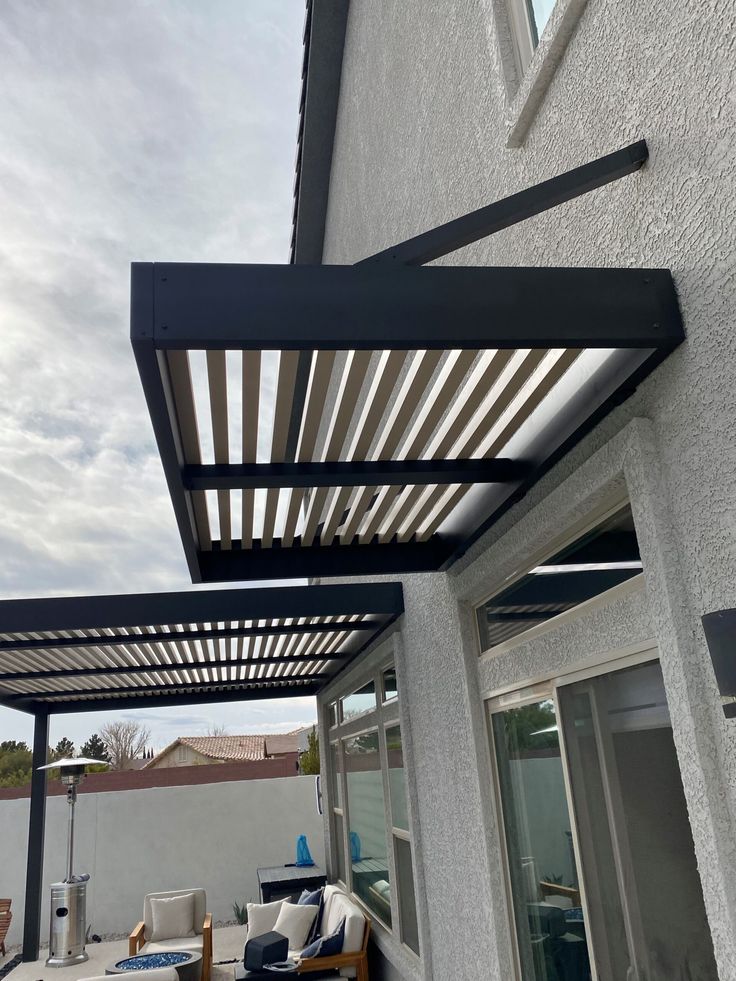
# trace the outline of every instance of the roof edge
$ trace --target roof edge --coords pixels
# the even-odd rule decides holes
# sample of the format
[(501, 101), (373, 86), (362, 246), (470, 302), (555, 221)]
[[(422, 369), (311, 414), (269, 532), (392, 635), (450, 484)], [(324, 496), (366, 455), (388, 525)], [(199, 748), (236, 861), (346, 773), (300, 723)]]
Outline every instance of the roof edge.
[(295, 264), (321, 264), (322, 260), (334, 140), (337, 117), (345, 37), (350, 0), (307, 0), (304, 40), (304, 60), (298, 131), (292, 238), (290, 261)]

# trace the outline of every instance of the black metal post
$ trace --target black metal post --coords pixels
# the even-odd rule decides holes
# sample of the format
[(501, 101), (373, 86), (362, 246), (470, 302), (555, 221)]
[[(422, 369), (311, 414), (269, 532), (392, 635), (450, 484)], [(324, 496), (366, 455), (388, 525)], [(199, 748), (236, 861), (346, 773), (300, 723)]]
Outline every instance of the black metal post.
[(37, 961), (39, 952), (41, 906), (42, 900), (47, 772), (39, 770), (47, 761), (49, 719), (47, 710), (41, 710), (34, 714), (34, 729), (28, 845), (22, 960), (26, 962)]

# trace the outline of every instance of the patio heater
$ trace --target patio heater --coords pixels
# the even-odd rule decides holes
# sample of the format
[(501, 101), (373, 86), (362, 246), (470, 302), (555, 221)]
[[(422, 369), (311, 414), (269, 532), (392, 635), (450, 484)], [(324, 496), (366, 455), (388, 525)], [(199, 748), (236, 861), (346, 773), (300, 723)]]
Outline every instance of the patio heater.
[(51, 883), (51, 902), (49, 956), (45, 964), (50, 967), (62, 967), (84, 962), (89, 958), (85, 948), (86, 940), (86, 891), (89, 874), (73, 875), (75, 807), (78, 787), (84, 778), (88, 765), (107, 764), (103, 761), (84, 758), (58, 760), (38, 769), (44, 770), (59, 769), (61, 782), (67, 787), (68, 819), (66, 876), (62, 882)]

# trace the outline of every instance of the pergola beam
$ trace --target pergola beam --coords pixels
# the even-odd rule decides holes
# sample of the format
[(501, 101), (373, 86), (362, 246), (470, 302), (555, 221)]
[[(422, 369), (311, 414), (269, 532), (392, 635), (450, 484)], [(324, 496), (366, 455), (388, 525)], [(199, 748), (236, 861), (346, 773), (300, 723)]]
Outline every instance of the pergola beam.
[(285, 576), (304, 578), (377, 575), (432, 571), (437, 571), (448, 558), (455, 544), (454, 540), (436, 535), (426, 542), (386, 543), (314, 545), (300, 545), (298, 539), (292, 547), (285, 547), (275, 538), (271, 548), (262, 548), (259, 540), (254, 541), (252, 549), (241, 549), (239, 540), (233, 540), (231, 549), (221, 549), (218, 542), (213, 542), (214, 550), (199, 553), (200, 570), (204, 581), (240, 581), (277, 578)]
[(614, 348), (645, 349), (676, 346), (684, 336), (671, 272), (661, 269), (564, 268), (361, 265), (357, 266), (304, 266), (179, 263), (134, 263), (132, 267), (132, 338), (138, 359), (149, 367), (140, 372), (153, 417), (161, 415), (167, 400), (158, 392), (162, 379), (150, 379), (153, 351), (198, 349), (235, 350), (350, 350)]
[[(317, 683), (325, 683), (331, 676), (327, 674), (312, 675), (283, 678), (266, 678), (240, 682), (227, 681), (182, 683), (178, 684), (137, 685), (118, 687), (85, 688), (65, 690), (39, 691), (6, 696), (6, 703), (43, 700), (59, 697), (68, 698), (78, 698), (108, 696), (110, 708), (114, 705), (117, 696), (156, 694), (165, 694), (168, 690), (174, 695), (190, 692), (218, 694), (224, 689), (236, 689), (241, 692), (261, 688), (265, 686), (275, 689), (294, 688), (299, 680)], [(84, 701), (77, 703), (78, 711), (84, 711)], [(49, 710), (53, 711), (53, 702), (49, 702)]]
[[(218, 640), (223, 639), (294, 636), (299, 635), (341, 633), (347, 631), (364, 631), (380, 629), (383, 624), (380, 620), (370, 618), (348, 623), (322, 623), (285, 626), (277, 626), (205, 629), (201, 630), (163, 631), (136, 634), (131, 633), (91, 637), (87, 636), (75, 638), (53, 638), (0, 641), (0, 655), (5, 651), (47, 651), (68, 649), (107, 648), (114, 649), (134, 645), (143, 646), (161, 643), (178, 643), (197, 640)], [(9, 675), (0, 674), (0, 682)]]
[(137, 688), (130, 690), (139, 694), (125, 694), (116, 698), (109, 697), (115, 690), (105, 689), (108, 696), (83, 698), (65, 702), (49, 702), (41, 701), (49, 695), (45, 692), (36, 697), (29, 697), (27, 703), (17, 702), (8, 706), (14, 708), (24, 707), (35, 714), (41, 708), (55, 715), (99, 711), (111, 711), (122, 708), (127, 709), (206, 704), (275, 699), (316, 695), (324, 685), (324, 680), (319, 676), (313, 676), (300, 683), (296, 683), (296, 679), (288, 679), (292, 683), (270, 688), (267, 680), (260, 683), (261, 687), (235, 688), (224, 690), (212, 690), (200, 685), (195, 687), (196, 691), (182, 690), (179, 686), (171, 692), (159, 687), (152, 688), (150, 695)]
[(390, 616), (403, 612), (402, 584), (395, 582), (375, 583), (322, 584), (309, 586), (259, 587), (235, 591), (227, 589), (161, 593), (9, 600), (0, 601), (0, 634), (138, 627), (160, 624), (205, 623), (296, 618), (334, 617), (343, 615)]
[(641, 168), (649, 157), (646, 141), (642, 140), (476, 210), (362, 260), (366, 264), (386, 264), (421, 265), (435, 260), (497, 232), (635, 172)]
[(393, 485), (412, 485), (482, 483), (505, 483), (521, 481), (531, 473), (531, 467), (526, 462), (502, 458), (489, 459), (439, 460), (401, 460), (247, 464), (187, 465), (182, 470), (182, 483), (187, 490), (220, 490), (274, 488), (365, 487)]
[[(0, 685), (10, 682), (85, 677), (124, 675), (135, 675), (149, 673), (159, 673), (178, 674), (197, 670), (270, 665), (309, 664), (330, 661), (338, 661), (347, 659), (348, 655), (336, 651), (336, 653), (272, 656), (263, 656), (236, 659), (218, 658), (210, 660), (198, 659), (194, 661), (170, 663), (150, 661), (135, 665), (73, 668), (0, 673)], [(350, 625), (346, 624), (343, 629), (350, 630)]]

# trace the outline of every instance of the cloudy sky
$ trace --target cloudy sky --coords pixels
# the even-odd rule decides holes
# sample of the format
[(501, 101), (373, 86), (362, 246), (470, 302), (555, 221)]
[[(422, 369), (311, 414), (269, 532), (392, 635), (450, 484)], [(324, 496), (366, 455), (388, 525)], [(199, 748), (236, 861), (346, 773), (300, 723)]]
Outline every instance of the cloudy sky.
[[(128, 339), (129, 265), (132, 260), (287, 262), (305, 0), (4, 0), (0, 4), (0, 61), (4, 70), (0, 109), (0, 598), (191, 588)], [(286, 729), (315, 718), (312, 698), (129, 713), (147, 723), (158, 746), (181, 733), (205, 732), (216, 720), (232, 732)], [(100, 713), (59, 718), (52, 723), (52, 742), (66, 733), (79, 743), (110, 715)], [(30, 738), (31, 724), (27, 717), (0, 708), (0, 738)]]

